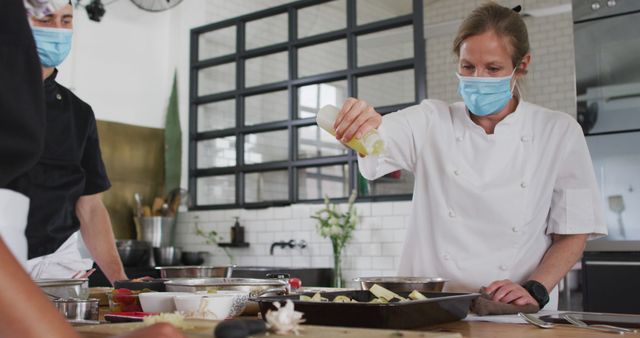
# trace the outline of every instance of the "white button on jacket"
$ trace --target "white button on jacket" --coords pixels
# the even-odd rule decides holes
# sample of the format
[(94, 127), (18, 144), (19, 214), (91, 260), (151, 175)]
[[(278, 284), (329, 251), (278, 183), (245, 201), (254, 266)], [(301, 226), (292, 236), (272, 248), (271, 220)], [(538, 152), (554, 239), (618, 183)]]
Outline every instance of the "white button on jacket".
[[(551, 243), (550, 234), (590, 233), (590, 238), (602, 236), (607, 232), (601, 209), (593, 167), (581, 128), (571, 116), (522, 101), (514, 112), (497, 124), (494, 134), (489, 135), (471, 120), (462, 101), (451, 105), (435, 100), (425, 100), (418, 105), (384, 116), (378, 131), (385, 143), (386, 153), (380, 156), (370, 156), (358, 159), (360, 171), (368, 179), (375, 179), (395, 170), (404, 169), (414, 173), (415, 185), (409, 225), (398, 271), (398, 275), (435, 276), (450, 279), (446, 289), (452, 291), (474, 292), (496, 280), (508, 278), (518, 283), (525, 282), (537, 266)], [(553, 310), (558, 294), (553, 291), (549, 308)], [(452, 167), (465, 175), (450, 175)], [(443, 259), (442, 252), (448, 253), (448, 259)]]

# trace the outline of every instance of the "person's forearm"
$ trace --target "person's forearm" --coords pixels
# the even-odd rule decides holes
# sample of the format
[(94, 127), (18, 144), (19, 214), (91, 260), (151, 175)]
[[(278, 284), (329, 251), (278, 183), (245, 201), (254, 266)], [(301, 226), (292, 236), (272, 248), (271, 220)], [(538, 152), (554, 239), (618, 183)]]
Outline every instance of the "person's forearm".
[(0, 240), (0, 265), (2, 269), (0, 276), (0, 284), (2, 288), (0, 295), (0, 337), (15, 337), (28, 338), (55, 337), (68, 338), (79, 337), (76, 331), (72, 328), (33, 282), (8, 249), (2, 240)]
[(107, 278), (112, 283), (116, 280), (127, 279), (124, 269), (115, 245), (114, 236), (110, 220), (108, 213), (99, 196), (94, 195), (90, 196), (84, 196), (78, 201), (77, 212), (81, 225), (80, 230), (86, 246), (93, 258)]
[(553, 289), (582, 256), (588, 234), (577, 234), (575, 235), (554, 235), (552, 244), (547, 251), (539, 265), (530, 277), (531, 280), (535, 280), (543, 284), (549, 291)]

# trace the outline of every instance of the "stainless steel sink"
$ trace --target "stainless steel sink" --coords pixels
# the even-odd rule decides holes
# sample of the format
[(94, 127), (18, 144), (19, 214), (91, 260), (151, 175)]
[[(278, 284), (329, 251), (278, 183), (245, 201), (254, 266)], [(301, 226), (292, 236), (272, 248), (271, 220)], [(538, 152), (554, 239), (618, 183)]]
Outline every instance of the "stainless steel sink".
[(235, 266), (231, 272), (231, 277), (248, 278), (265, 278), (269, 274), (288, 274), (291, 278), (296, 277), (302, 280), (302, 286), (311, 286), (328, 287), (332, 286), (333, 276), (333, 268), (306, 268), (302, 267), (298, 268), (280, 267), (245, 266)]

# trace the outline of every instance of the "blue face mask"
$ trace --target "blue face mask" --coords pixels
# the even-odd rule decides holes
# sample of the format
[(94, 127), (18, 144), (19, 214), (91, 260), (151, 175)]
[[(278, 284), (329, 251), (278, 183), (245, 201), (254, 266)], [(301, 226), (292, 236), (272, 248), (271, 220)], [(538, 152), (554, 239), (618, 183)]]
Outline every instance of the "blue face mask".
[(71, 47), (72, 29), (35, 27), (31, 27), (36, 45), (38, 54), (42, 65), (49, 68), (58, 66), (62, 63), (69, 53)]
[(477, 116), (485, 116), (497, 113), (504, 108), (512, 97), (512, 90), (511, 81), (516, 68), (509, 76), (501, 77), (474, 77), (462, 76), (456, 73), (459, 80), (458, 92), (464, 100), (465, 104), (470, 112)]

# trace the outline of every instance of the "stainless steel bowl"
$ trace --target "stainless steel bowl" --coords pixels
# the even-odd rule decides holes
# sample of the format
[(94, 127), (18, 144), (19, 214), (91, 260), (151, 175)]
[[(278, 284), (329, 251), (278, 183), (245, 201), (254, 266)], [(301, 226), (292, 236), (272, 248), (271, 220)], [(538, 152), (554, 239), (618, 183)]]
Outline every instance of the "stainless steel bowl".
[(132, 240), (117, 240), (116, 243), (117, 250), (124, 266), (127, 267), (147, 266), (150, 264), (151, 248), (151, 242)]
[(160, 278), (197, 278), (230, 277), (231, 273), (231, 267), (227, 266), (216, 267), (214, 266), (170, 266), (168, 267), (157, 267), (156, 269), (160, 271)]
[(51, 298), (57, 298), (68, 299), (66, 298), (87, 299), (89, 296), (88, 279), (39, 279), (34, 281), (42, 290), (46, 294)]
[(442, 278), (422, 277), (359, 277), (354, 279), (354, 281), (360, 283), (361, 289), (364, 290), (369, 290), (375, 283), (393, 292), (409, 292), (416, 290), (420, 292), (441, 292), (447, 280)]
[(86, 299), (79, 299), (72, 298), (68, 299), (59, 299), (51, 301), (61, 314), (62, 314), (70, 321), (98, 321), (99, 315), (99, 300), (94, 298)]
[[(182, 264), (189, 266), (199, 266), (203, 264), (208, 253), (207, 251), (183, 251), (182, 254), (181, 260)], [(209, 276), (212, 277), (225, 277), (223, 276)]]
[(288, 290), (288, 282), (284, 280), (270, 279), (231, 278), (195, 278), (191, 279), (182, 279), (170, 280), (165, 283), (167, 291), (184, 292), (210, 291), (227, 290), (232, 290), (248, 292), (250, 297), (257, 297), (267, 295), (280, 295), (287, 294)]
[(154, 261), (156, 266), (172, 266), (179, 265), (181, 260), (181, 256), (182, 250), (178, 247), (168, 246), (165, 247), (154, 247), (153, 249)]

